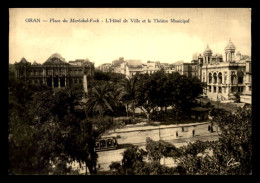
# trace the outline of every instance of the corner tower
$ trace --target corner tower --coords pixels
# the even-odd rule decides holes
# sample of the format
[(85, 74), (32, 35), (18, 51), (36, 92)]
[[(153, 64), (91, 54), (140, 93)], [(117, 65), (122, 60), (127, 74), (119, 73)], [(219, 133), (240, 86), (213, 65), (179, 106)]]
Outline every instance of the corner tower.
[(207, 46), (204, 52), (203, 51), (204, 59), (204, 63), (206, 64), (210, 64), (211, 63), (212, 51), (209, 47), (208, 44)]
[(225, 48), (225, 54), (226, 62), (234, 62), (235, 60), (235, 55), (234, 57), (235, 49), (236, 49), (232, 41), (230, 40), (232, 39), (230, 39), (226, 47)]

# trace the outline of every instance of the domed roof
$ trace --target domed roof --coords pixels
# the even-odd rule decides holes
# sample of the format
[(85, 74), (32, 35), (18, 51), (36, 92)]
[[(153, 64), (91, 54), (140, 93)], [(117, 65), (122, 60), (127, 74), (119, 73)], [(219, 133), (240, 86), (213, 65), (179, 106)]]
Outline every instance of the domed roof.
[(45, 61), (43, 65), (48, 64), (68, 64), (65, 60), (60, 54), (56, 53), (53, 54)]
[(230, 40), (232, 39), (230, 39), (226, 47), (225, 46), (225, 50), (235, 50), (236, 49), (232, 41)]
[(51, 55), (48, 59), (49, 60), (53, 58), (57, 58), (60, 59), (60, 60), (65, 62), (65, 60), (59, 53), (55, 53)]
[(208, 45), (207, 46), (204, 52), (204, 56), (206, 54), (212, 54), (212, 50), (210, 49)]
[(237, 50), (236, 55), (240, 55), (242, 54), (238, 51)]

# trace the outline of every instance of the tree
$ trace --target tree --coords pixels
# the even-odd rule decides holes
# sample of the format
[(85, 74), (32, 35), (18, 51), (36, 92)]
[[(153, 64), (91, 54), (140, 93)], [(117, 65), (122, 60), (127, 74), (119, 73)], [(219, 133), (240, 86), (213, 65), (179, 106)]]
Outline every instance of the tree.
[[(213, 122), (217, 124), (220, 128), (221, 133), (218, 141), (208, 142), (201, 142), (199, 141), (193, 144), (190, 144), (182, 149), (182, 154), (179, 160), (179, 164), (185, 168), (188, 174), (201, 174), (224, 175), (248, 175), (252, 174), (252, 126), (251, 122), (252, 118), (251, 108), (245, 108), (239, 108), (235, 114), (222, 113), (218, 115), (213, 117)], [(212, 149), (212, 155), (205, 154), (201, 156), (198, 155), (201, 153), (205, 153), (205, 150), (209, 150)]]
[(191, 108), (194, 104), (194, 101), (198, 95), (202, 93), (203, 88), (203, 84), (200, 82), (198, 78), (194, 77), (191, 78), (184, 75), (181, 75), (177, 73), (171, 73), (173, 74), (169, 74), (169, 86), (168, 90), (171, 91), (169, 94), (171, 97), (171, 103), (173, 110), (175, 113), (174, 114), (178, 120), (179, 116), (180, 113), (184, 113), (188, 114)]
[(82, 95), (80, 89), (71, 87), (67, 90), (62, 90), (55, 92), (49, 88), (41, 85), (32, 85), (26, 82), (13, 81), (9, 83), (9, 87), (8, 130), (9, 137), (8, 141), (9, 155), (9, 171), (14, 174), (73, 174), (77, 173), (67, 164), (75, 160), (85, 164), (91, 174), (96, 174), (96, 164), (98, 156), (94, 149), (96, 139), (109, 128), (113, 128), (114, 124), (112, 119), (104, 118), (100, 118), (95, 120), (88, 118), (83, 120), (79, 117), (74, 109), (75, 106)]
[(153, 81), (154, 79), (154, 86), (155, 84), (154, 91), (154, 100), (157, 106), (161, 108), (165, 107), (165, 112), (167, 112), (167, 107), (171, 105), (170, 100), (171, 102), (171, 96), (169, 95), (171, 92), (169, 89), (169, 81), (168, 74), (165, 73), (164, 69), (162, 69), (156, 72), (151, 74), (150, 76)]
[(156, 141), (154, 141), (148, 137), (146, 140), (146, 148), (149, 161), (150, 160), (154, 163), (155, 163), (159, 164), (162, 157), (166, 157), (168, 156), (173, 157), (178, 156), (178, 149), (173, 145), (162, 140)]
[(86, 165), (86, 173), (87, 175), (87, 170), (89, 170), (90, 174), (96, 174), (97, 172), (96, 168), (96, 164), (98, 156), (96, 152), (94, 151), (95, 143), (96, 140), (99, 135), (93, 128), (93, 126), (90, 120), (86, 119), (87, 120), (83, 120), (76, 122), (78, 123), (73, 123), (76, 125), (70, 125), (70, 128), (68, 132), (68, 137), (66, 141), (65, 142), (65, 151), (72, 160)]
[(146, 114), (148, 122), (150, 122), (150, 118), (152, 110), (159, 105), (156, 104), (158, 96), (157, 95), (157, 90), (158, 86), (154, 78), (150, 76), (147, 74), (143, 74), (138, 77), (136, 99), (137, 106)]
[(119, 84), (119, 88), (118, 90), (120, 91), (119, 100), (121, 100), (125, 104), (127, 115), (128, 117), (129, 105), (130, 105), (132, 109), (133, 119), (134, 121), (135, 117), (135, 113), (136, 97), (136, 87), (137, 77), (135, 76), (131, 78), (125, 78), (121, 80)]
[(123, 155), (122, 164), (122, 168), (124, 172), (124, 174), (129, 175), (134, 175), (139, 173), (142, 172), (143, 167), (144, 169), (145, 164), (143, 161), (144, 157), (146, 154), (146, 152), (142, 149), (140, 149), (136, 146), (131, 145), (131, 146), (124, 151)]
[(55, 97), (54, 93), (47, 87), (39, 85), (32, 85), (26, 82), (15, 81), (14, 83), (10, 83), (12, 87), (9, 90), (9, 116), (8, 121), (9, 129), (9, 137), (8, 141), (9, 145), (9, 171), (15, 174), (48, 174), (53, 172), (53, 168), (59, 159), (68, 157), (63, 155), (63, 138), (61, 123), (59, 122), (59, 118), (53, 109), (57, 108), (57, 107), (54, 101)]
[[(156, 142), (147, 137), (147, 141), (146, 150), (144, 150), (132, 145), (124, 151), (121, 165), (117, 162), (112, 162), (110, 166), (110, 168), (114, 170), (116, 174), (122, 175), (168, 175), (185, 174), (185, 170), (181, 167), (179, 166), (175, 168), (167, 167), (164, 166), (160, 164), (160, 160), (163, 156), (167, 156), (168, 153), (176, 150), (175, 146), (172, 145), (162, 141), (160, 141)], [(149, 162), (148, 163), (145, 159), (148, 157)]]
[(113, 98), (111, 93), (112, 91), (106, 83), (105, 85), (97, 86), (91, 89), (91, 90), (87, 98), (88, 98), (86, 105), (86, 108), (88, 112), (98, 113), (99, 115), (103, 116), (106, 111), (110, 111), (113, 112), (114, 101), (112, 100)]
[[(238, 108), (235, 114), (219, 115), (213, 118), (213, 122), (219, 126), (221, 133), (219, 140), (219, 144), (215, 150), (214, 148), (214, 153), (218, 158), (219, 162), (227, 169), (226, 174), (252, 174), (252, 113), (251, 108), (245, 107), (243, 108)], [(235, 162), (239, 166), (233, 167), (229, 165), (231, 161)]]

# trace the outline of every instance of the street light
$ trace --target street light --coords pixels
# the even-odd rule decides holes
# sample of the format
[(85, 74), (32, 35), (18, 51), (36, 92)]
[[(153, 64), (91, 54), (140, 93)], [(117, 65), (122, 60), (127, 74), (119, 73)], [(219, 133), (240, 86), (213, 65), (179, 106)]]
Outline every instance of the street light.
[(159, 126), (159, 140), (161, 140), (160, 129), (160, 123)]

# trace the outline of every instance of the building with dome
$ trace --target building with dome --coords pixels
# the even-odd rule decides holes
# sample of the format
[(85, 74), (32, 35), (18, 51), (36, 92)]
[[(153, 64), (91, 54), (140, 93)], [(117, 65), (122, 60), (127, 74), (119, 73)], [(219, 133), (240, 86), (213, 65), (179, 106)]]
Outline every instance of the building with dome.
[(197, 56), (198, 71), (198, 75), (201, 81), (207, 84), (207, 88), (203, 91), (209, 98), (215, 101), (221, 101), (232, 102), (236, 100), (236, 94), (240, 95), (241, 102), (251, 103), (251, 61), (250, 57), (246, 56), (242, 56), (240, 52), (236, 52), (236, 47), (230, 39), (227, 45), (224, 50), (225, 51), (224, 60), (222, 54), (214, 54), (208, 45), (203, 53)]
[(20, 62), (14, 64), (15, 66), (15, 74), (17, 79), (21, 79), (26, 80), (34, 84), (45, 84), (53, 88), (60, 88), (64, 87), (78, 83), (82, 83), (84, 73), (86, 73), (88, 77), (94, 77), (94, 64), (87, 59), (79, 59), (72, 61), (66, 62), (64, 58), (60, 54), (56, 53), (50, 56), (43, 64), (40, 64), (35, 61), (34, 60), (33, 65), (24, 58), (22, 58)]

